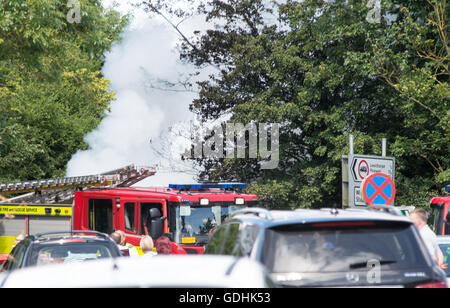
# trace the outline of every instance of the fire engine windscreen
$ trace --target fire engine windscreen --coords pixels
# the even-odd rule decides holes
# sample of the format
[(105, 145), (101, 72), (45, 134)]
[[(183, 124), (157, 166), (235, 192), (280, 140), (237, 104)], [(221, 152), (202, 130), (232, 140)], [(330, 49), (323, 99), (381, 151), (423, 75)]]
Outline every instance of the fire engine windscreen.
[(180, 206), (176, 208), (176, 228), (174, 240), (178, 243), (185, 244), (189, 244), (201, 246), (207, 244), (209, 240), (209, 232), (213, 227), (221, 225), (225, 219), (235, 212), (246, 208), (246, 206), (213, 206), (207, 207), (203, 206), (199, 207), (185, 206)]

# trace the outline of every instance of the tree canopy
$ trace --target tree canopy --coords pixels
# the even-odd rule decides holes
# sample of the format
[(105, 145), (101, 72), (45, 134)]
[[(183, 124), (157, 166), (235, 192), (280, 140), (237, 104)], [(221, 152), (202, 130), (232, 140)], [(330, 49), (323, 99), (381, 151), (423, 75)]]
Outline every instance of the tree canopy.
[[(211, 25), (208, 31), (197, 31), (194, 37), (180, 36), (182, 43), (182, 59), (200, 67), (211, 66), (218, 68), (218, 73), (198, 83), (200, 96), (192, 102), (191, 110), (200, 116), (203, 121), (219, 120), (225, 114), (231, 115), (231, 123), (280, 123), (280, 162), (277, 169), (262, 171), (257, 159), (199, 159), (198, 163), (206, 167), (202, 177), (212, 180), (234, 180), (252, 183), (250, 191), (256, 193), (272, 207), (287, 208), (341, 205), (341, 156), (348, 153), (348, 134), (355, 135), (355, 153), (381, 155), (381, 138), (388, 138), (388, 155), (396, 158), (397, 205), (426, 206), (431, 196), (440, 194), (445, 183), (449, 181), (450, 148), (448, 62), (449, 64), (448, 23), (449, 10), (445, 0), (381, 0), (379, 22), (367, 19), (374, 9), (366, 1), (356, 0), (319, 1), (315, 0), (273, 2), (258, 0), (211, 0), (196, 7)], [(170, 5), (168, 1), (160, 0), (155, 2), (145, 1), (141, 4), (150, 11), (160, 13)], [(176, 17), (183, 17), (182, 12), (176, 11)], [(174, 26), (181, 33), (180, 27)]]
[(69, 17), (71, 7), (68, 2), (56, 0), (8, 0), (0, 2), (0, 181), (34, 179), (57, 176), (64, 176), (66, 164), (77, 150), (88, 147), (83, 140), (84, 136), (99, 124), (115, 94), (108, 89), (109, 83), (101, 74), (104, 52), (110, 49), (113, 42), (119, 40), (119, 35), (127, 22), (127, 17), (121, 17), (117, 11), (103, 9), (100, 0), (79, 0), (80, 18), (79, 23), (71, 21)]

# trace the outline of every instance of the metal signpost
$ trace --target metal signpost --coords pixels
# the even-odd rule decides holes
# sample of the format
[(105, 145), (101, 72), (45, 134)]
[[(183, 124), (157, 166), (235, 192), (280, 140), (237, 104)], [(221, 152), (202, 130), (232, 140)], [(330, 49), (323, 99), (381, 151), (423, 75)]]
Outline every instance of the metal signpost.
[[(348, 156), (343, 156), (342, 161), (342, 199), (343, 207), (367, 206), (368, 205), (364, 199), (362, 189), (363, 181), (370, 176), (377, 173), (383, 173), (390, 177), (394, 184), (395, 180), (395, 158), (390, 157), (386, 157), (386, 140), (383, 138), (382, 147), (382, 152), (384, 156), (380, 156), (358, 155), (353, 153), (353, 136), (350, 136), (349, 145), (350, 152)], [(394, 205), (394, 201), (389, 205)]]

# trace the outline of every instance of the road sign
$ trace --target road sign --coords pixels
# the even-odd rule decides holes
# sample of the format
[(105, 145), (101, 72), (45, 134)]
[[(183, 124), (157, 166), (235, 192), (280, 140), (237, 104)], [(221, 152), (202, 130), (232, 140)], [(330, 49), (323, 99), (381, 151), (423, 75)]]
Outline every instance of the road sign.
[(362, 188), (362, 194), (367, 204), (372, 205), (392, 205), (395, 198), (395, 185), (391, 177), (383, 173), (376, 173), (371, 175), (365, 179)]
[(383, 173), (388, 175), (392, 177), (394, 173), (394, 158), (369, 156), (353, 155), (350, 167), (351, 167), (350, 172), (355, 182), (361, 182), (367, 177), (372, 174), (377, 173)]
[(380, 173), (387, 174), (394, 182), (395, 170), (395, 158), (375, 156), (359, 155), (348, 155), (348, 161), (347, 168), (348, 177), (345, 178), (348, 180), (348, 190), (344, 193), (348, 193), (348, 203), (342, 203), (351, 207), (358, 206), (366, 206), (367, 204), (364, 198), (362, 190), (362, 185), (363, 181), (373, 174)]

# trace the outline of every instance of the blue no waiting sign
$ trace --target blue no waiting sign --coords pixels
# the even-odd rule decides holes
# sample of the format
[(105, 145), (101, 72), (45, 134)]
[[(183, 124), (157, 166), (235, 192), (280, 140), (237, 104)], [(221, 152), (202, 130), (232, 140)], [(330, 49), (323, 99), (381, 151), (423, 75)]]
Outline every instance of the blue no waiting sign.
[(366, 178), (363, 184), (362, 190), (362, 194), (367, 204), (372, 205), (392, 205), (395, 198), (396, 189), (395, 191), (395, 185), (392, 179), (387, 175), (383, 173), (375, 173)]

